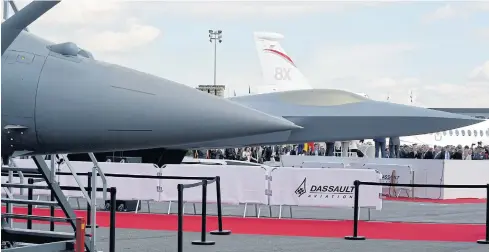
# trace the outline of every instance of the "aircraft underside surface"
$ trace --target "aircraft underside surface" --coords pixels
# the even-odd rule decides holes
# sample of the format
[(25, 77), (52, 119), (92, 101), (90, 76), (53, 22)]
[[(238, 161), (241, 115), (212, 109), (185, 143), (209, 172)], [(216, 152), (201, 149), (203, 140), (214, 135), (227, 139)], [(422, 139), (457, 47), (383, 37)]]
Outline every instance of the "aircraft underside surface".
[[(182, 161), (187, 151), (182, 149), (175, 149), (157, 148), (155, 149), (138, 150), (126, 151), (106, 152), (94, 153), (96, 159), (100, 162), (106, 162), (110, 160), (112, 162), (131, 162), (131, 158), (135, 162), (146, 163), (151, 163), (155, 164), (160, 167), (166, 164), (180, 164)], [(67, 158), (71, 161), (91, 161), (88, 155), (84, 154), (69, 154)]]

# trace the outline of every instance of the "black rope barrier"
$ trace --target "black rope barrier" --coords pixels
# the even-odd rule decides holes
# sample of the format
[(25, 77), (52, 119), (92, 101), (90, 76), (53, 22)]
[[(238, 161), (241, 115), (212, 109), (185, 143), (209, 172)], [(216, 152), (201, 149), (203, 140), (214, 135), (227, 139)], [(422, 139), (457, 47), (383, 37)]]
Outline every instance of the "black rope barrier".
[(230, 235), (232, 231), (228, 230), (223, 230), (222, 215), (221, 193), (220, 182), (220, 176), (217, 176), (216, 179), (216, 192), (217, 204), (218, 224), (218, 230), (211, 231), (210, 234), (213, 235)]
[[(33, 188), (28, 188), (28, 200), (32, 201), (33, 199)], [(27, 214), (29, 215), (33, 215), (33, 205), (31, 204), (30, 203), (27, 207)], [(32, 229), (32, 221), (33, 220), (29, 219), (27, 221), (27, 229)], [(28, 180), (28, 184), (30, 185), (34, 184), (34, 180), (33, 178), (29, 178)]]
[[(201, 219), (201, 239), (196, 241), (192, 241), (191, 244), (196, 245), (214, 245), (215, 243), (214, 241), (210, 241), (206, 240), (206, 236), (207, 228), (206, 224), (207, 214), (207, 180), (203, 180), (202, 183), (202, 198)], [(178, 204), (183, 204), (183, 202), (181, 203)]]
[(353, 235), (343, 237), (347, 240), (364, 240), (367, 238), (358, 235), (359, 209), (359, 205), (360, 185), (381, 186), (389, 186), (412, 187), (420, 187), (424, 188), (428, 187), (441, 188), (448, 188), (471, 189), (486, 189), (486, 210), (485, 233), (485, 238), (477, 241), (478, 244), (489, 244), (489, 184), (485, 185), (453, 185), (431, 184), (401, 184), (391, 183), (369, 182), (363, 182), (355, 179), (354, 184), (355, 187), (354, 192), (354, 204), (353, 227)]
[[(190, 184), (178, 184), (177, 188), (178, 192), (178, 251), (181, 252), (183, 249), (183, 189), (202, 186), (202, 217), (201, 240), (192, 242), (193, 245), (214, 245), (216, 242), (206, 240), (207, 226), (207, 185), (216, 182), (216, 190), (218, 222), (218, 230), (212, 231), (209, 234), (216, 235), (231, 235), (231, 230), (223, 230), (222, 209), (221, 188), (220, 177), (201, 177), (179, 176), (164, 176), (142, 175), (105, 173), (105, 177), (128, 178), (141, 178), (152, 179), (175, 180), (202, 180), (198, 182)], [(110, 225), (109, 248), (109, 252), (115, 252), (115, 223), (116, 201), (116, 188), (114, 186), (110, 190)], [(87, 187), (84, 188), (90, 196), (92, 191), (92, 190), (103, 191), (103, 188), (92, 188), (91, 185), (92, 172), (85, 173), (75, 173), (79, 176), (87, 176)], [(91, 217), (90, 213), (91, 209), (89, 202), (87, 202), (86, 213), (87, 227), (91, 227)], [(41, 175), (35, 173), (23, 172), (23, 176), (31, 179), (41, 177)], [(62, 190), (69, 190), (80, 191), (80, 187), (70, 186), (60, 186)], [(72, 176), (72, 173), (64, 172), (56, 172), (56, 175), (67, 175)], [(3, 171), (1, 176), (7, 175), (9, 174)], [(15, 177), (19, 177), (19, 174), (14, 174)]]
[[(184, 197), (184, 189), (193, 188), (198, 186), (202, 186), (202, 198), (201, 229), (201, 239), (196, 241), (191, 242), (192, 245), (215, 245), (215, 241), (208, 241), (206, 238), (207, 228), (206, 223), (207, 225), (207, 185), (220, 180), (216, 177), (212, 180), (202, 180), (202, 181), (190, 184), (177, 184), (178, 198), (178, 214), (177, 249), (178, 252), (183, 252), (183, 219), (184, 211), (183, 213)], [(220, 194), (218, 194), (218, 200), (220, 203)]]

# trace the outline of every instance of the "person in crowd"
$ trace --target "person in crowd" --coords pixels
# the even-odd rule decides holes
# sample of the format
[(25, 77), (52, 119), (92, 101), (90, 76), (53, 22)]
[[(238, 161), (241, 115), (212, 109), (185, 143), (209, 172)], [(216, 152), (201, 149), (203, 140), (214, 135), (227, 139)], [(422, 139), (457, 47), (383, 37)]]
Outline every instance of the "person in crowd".
[(297, 146), (295, 145), (293, 145), (292, 149), (290, 151), (290, 155), (298, 155), (298, 153), (296, 149), (297, 149)]
[(326, 142), (326, 156), (334, 156), (335, 144), (335, 142)]
[[(401, 145), (398, 152), (390, 144), (390, 148), (385, 149), (389, 151), (381, 154), (379, 146), (377, 146), (378, 150), (376, 157), (382, 156), (391, 158), (424, 159), (444, 159), (467, 160), (489, 160), (489, 146), (478, 143), (471, 146), (436, 146), (432, 147), (427, 145)], [(214, 149), (206, 150), (190, 150), (187, 155), (191, 157), (203, 159), (208, 158), (217, 159), (240, 160), (261, 163), (268, 161), (274, 161), (279, 162), (282, 155), (297, 155), (298, 149), (298, 145), (278, 145), (274, 146), (251, 146), (243, 148)], [(307, 145), (312, 147), (302, 151), (304, 155), (327, 156), (334, 156), (334, 142), (327, 142), (325, 143), (311, 143)], [(368, 152), (370, 144), (360, 140), (350, 144), (349, 153), (357, 153), (357, 157), (367, 157), (361, 150)], [(341, 146), (338, 147), (337, 153), (341, 153)], [(328, 149), (328, 145), (332, 147)], [(373, 153), (368, 155), (374, 155)]]
[(389, 157), (392, 158), (400, 158), (400, 152), (399, 154), (400, 148), (400, 138), (398, 137), (390, 137), (389, 142), (389, 148), (390, 152)]
[(384, 158), (386, 157), (385, 153), (386, 145), (386, 138), (384, 137), (379, 137), (374, 139), (373, 138), (375, 145), (375, 158), (381, 157)]
[(466, 145), (467, 148), (464, 148), (464, 151), (463, 160), (472, 160), (472, 149), (468, 148), (468, 145), (467, 147)]
[(443, 147), (439, 154), (440, 155), (436, 155), (438, 156), (434, 158), (437, 159), (443, 159), (447, 160), (451, 158), (451, 157), (450, 153), (449, 148), (445, 147)]
[(430, 147), (426, 153), (424, 155), (423, 159), (434, 159), (434, 148), (432, 148)]

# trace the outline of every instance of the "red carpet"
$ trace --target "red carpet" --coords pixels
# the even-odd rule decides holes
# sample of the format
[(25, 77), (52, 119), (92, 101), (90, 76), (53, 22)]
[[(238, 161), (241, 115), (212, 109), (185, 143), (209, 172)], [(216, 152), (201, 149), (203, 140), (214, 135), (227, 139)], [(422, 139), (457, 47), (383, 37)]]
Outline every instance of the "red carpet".
[[(449, 224), (392, 223), (384, 222), (361, 222), (359, 224), (359, 235), (365, 236), (370, 239), (411, 240), (438, 241), (467, 242), (473, 242), (484, 237), (485, 233), (485, 225)], [(288, 236), (327, 237), (336, 237), (341, 238), (352, 233), (352, 221), (295, 220), (283, 219), (224, 217), (224, 229), (230, 230), (235, 234), (273, 235)], [(116, 220), (116, 228), (177, 231), (177, 216), (164, 214), (126, 213), (117, 213)], [(200, 231), (201, 220), (200, 216), (184, 216), (184, 230), (192, 232)], [(100, 227), (109, 227), (109, 212), (98, 212), (97, 217), (97, 222)], [(217, 217), (208, 217), (208, 231), (215, 230), (217, 226)], [(33, 215), (49, 216), (49, 209), (34, 209)], [(28, 209), (19, 207), (14, 209), (14, 213), (26, 214)], [(76, 211), (76, 215), (85, 217), (85, 211)], [(64, 217), (61, 210), (56, 210), (56, 216)], [(26, 220), (17, 220), (22, 223)], [(2, 213), (6, 209), (2, 207)]]
[(395, 197), (385, 197), (384, 200), (393, 201), (413, 202), (426, 203), (447, 204), (479, 204), (486, 203), (488, 199), (482, 198), (483, 199), (475, 198), (469, 198), (447, 199), (431, 199), (417, 198)]

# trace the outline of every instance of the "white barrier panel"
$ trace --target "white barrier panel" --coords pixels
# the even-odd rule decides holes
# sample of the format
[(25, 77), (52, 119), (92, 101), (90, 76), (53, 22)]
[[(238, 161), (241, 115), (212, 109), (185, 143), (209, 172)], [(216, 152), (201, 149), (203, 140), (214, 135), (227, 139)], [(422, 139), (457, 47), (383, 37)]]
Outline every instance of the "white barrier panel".
[[(37, 169), (37, 167), (33, 159), (25, 159), (16, 158), (12, 159), (13, 163), (14, 163), (15, 167), (22, 168), (33, 168)], [(50, 160), (45, 160), (45, 161), (49, 168), (50, 168)]]
[[(14, 195), (19, 195), (20, 193), (20, 188), (12, 188), (2, 187), (1, 195), (7, 195), (6, 191), (8, 189)], [(2, 185), (10, 183), (8, 181), (8, 176), (3, 176), (2, 175), (1, 180)], [(13, 177), (11, 183), (12, 184), (16, 184), (20, 183), (20, 178), (16, 177)], [(24, 189), (24, 195), (27, 195), (27, 189)]]
[[(70, 161), (70, 163), (75, 173), (86, 173), (91, 172), (94, 165), (92, 162)], [(72, 175), (57, 175), (58, 182), (62, 186), (72, 186), (79, 187), (75, 179)], [(67, 197), (82, 197), (81, 191), (73, 191), (63, 190), (64, 195)], [(59, 166), (59, 172), (70, 173), (71, 172), (66, 163), (64, 163)], [(83, 187), (87, 187), (88, 185), (87, 176), (78, 176)], [(102, 187), (102, 179), (98, 176), (96, 183), (97, 187)], [(103, 198), (103, 192), (96, 192), (97, 198)], [(99, 163), (103, 172), (102, 164), (106, 163)], [(118, 199), (120, 194), (117, 194)], [(107, 187), (111, 187), (108, 184)], [(120, 164), (119, 162), (115, 164)]]
[[(117, 199), (126, 200), (134, 199), (145, 200), (151, 200), (158, 201), (160, 193), (158, 191), (159, 183), (159, 179), (129, 178), (120, 178), (107, 176), (107, 187), (116, 187), (118, 191), (116, 195)], [(144, 175), (156, 176), (160, 170), (155, 164), (133, 163), (112, 163), (109, 162), (105, 163), (98, 163), (105, 174), (121, 174)], [(98, 188), (102, 186), (102, 184), (98, 184)]]
[[(221, 197), (222, 203), (228, 204), (251, 203), (256, 203), (267, 204), (267, 198), (265, 193), (267, 182), (265, 179), (266, 171), (263, 167), (220, 165), (168, 165), (162, 169), (162, 176), (181, 176), (204, 177), (211, 177), (220, 176), (221, 184)], [(161, 180), (160, 183), (162, 190), (160, 201), (178, 201), (177, 185), (199, 182), (198, 180)], [(191, 188), (184, 190), (184, 200), (188, 202), (201, 202), (202, 198), (202, 186)], [(216, 202), (216, 183), (213, 183), (208, 186), (207, 195), (208, 202)]]
[[(413, 184), (413, 172), (410, 166), (406, 165), (386, 164), (368, 163), (364, 164), (362, 168), (370, 169), (374, 169), (378, 171), (382, 174), (381, 182), (385, 183), (408, 184)], [(384, 186), (382, 192), (384, 195), (388, 195), (393, 197), (400, 196), (405, 196), (413, 197), (412, 189), (408, 187), (394, 187)], [(410, 193), (403, 193), (398, 190), (402, 190)]]
[(300, 167), (303, 168), (345, 168), (345, 164), (344, 163), (334, 162), (326, 162), (308, 161), (304, 161), (301, 165)]
[[(489, 184), (489, 161), (481, 160), (444, 160), (445, 167), (444, 174), (444, 184), (465, 185), (482, 185)], [(486, 189), (459, 189), (443, 188), (444, 192), (443, 199), (470, 198), (487, 198)]]
[[(114, 187), (118, 188), (117, 189), (116, 199), (127, 200), (133, 199), (146, 200), (159, 200), (159, 194), (158, 189), (159, 183), (159, 179), (124, 178), (108, 177), (107, 175), (107, 188)], [(156, 176), (159, 170), (159, 168), (152, 164), (132, 163), (123, 163), (101, 162), (99, 164), (102, 171), (107, 174), (122, 174), (145, 175)], [(93, 163), (89, 162), (69, 161), (76, 173), (84, 173), (91, 172), (93, 167)], [(64, 186), (79, 186), (73, 176), (67, 175), (59, 176), (60, 184)], [(82, 195), (81, 191), (64, 191), (66, 196), (75, 197), (81, 197)], [(78, 176), (83, 186), (87, 187), (87, 176)], [(61, 172), (70, 172), (69, 167), (65, 164), (60, 166)], [(98, 188), (103, 188), (102, 180), (99, 176), (96, 183)], [(97, 197), (101, 199), (103, 192), (97, 192)]]
[[(379, 174), (376, 170), (362, 169), (347, 169), (343, 168), (337, 169), (333, 168), (329, 169), (321, 169), (307, 168), (301, 169), (284, 167), (275, 169), (269, 174), (272, 178), (270, 204), (275, 205), (308, 206), (335, 207), (353, 207), (354, 203), (354, 190), (353, 181), (358, 180), (366, 182), (379, 182), (380, 178)], [(368, 186), (362, 185), (360, 189), (359, 207), (375, 208), (379, 211), (382, 207), (382, 199), (380, 196), (382, 190), (380, 186)]]
[[(444, 167), (443, 160), (410, 159), (371, 158), (338, 157), (320, 156), (290, 156), (282, 155), (281, 160), (282, 166), (287, 167), (298, 166), (305, 161), (328, 162), (342, 162), (353, 168), (368, 163), (407, 165), (414, 171), (414, 183), (419, 184), (443, 184), (443, 175)], [(443, 199), (443, 188), (414, 188), (414, 196), (418, 198)]]

